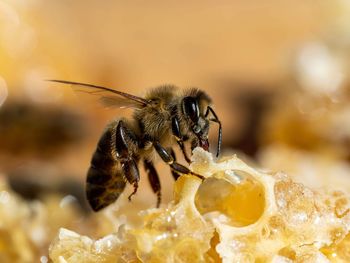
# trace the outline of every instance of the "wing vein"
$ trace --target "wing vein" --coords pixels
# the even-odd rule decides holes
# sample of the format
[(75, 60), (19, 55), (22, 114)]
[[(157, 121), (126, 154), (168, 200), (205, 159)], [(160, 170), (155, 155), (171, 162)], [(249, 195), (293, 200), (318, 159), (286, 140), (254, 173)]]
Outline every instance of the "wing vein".
[(106, 91), (116, 94), (128, 99), (132, 100), (141, 104), (143, 105), (141, 106), (147, 106), (148, 102), (146, 99), (136, 96), (123, 92), (119, 91), (109, 88), (106, 87), (89, 84), (77, 82), (61, 80), (48, 80), (48, 81), (65, 84), (72, 85), (78, 85), (83, 86), (89, 88), (94, 88), (99, 90), (92, 91), (78, 90), (76, 91), (93, 94), (97, 94), (101, 92)]

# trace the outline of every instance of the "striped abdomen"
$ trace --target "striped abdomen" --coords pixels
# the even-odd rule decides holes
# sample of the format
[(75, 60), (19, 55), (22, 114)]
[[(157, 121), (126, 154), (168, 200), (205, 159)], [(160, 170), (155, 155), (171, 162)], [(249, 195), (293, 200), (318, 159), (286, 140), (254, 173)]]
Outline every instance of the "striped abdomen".
[(86, 185), (86, 194), (88, 202), (94, 211), (98, 211), (117, 200), (117, 199), (124, 189), (126, 184), (120, 164), (112, 154), (112, 129), (110, 126), (102, 135), (98, 143), (97, 148), (92, 158), (90, 167), (88, 171)]

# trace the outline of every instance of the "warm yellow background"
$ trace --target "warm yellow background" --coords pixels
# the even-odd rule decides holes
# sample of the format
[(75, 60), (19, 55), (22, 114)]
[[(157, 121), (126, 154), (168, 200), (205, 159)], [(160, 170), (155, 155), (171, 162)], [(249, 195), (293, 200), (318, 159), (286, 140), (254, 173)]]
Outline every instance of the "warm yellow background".
[[(173, 83), (181, 87), (196, 86), (206, 90), (214, 100), (216, 110), (224, 123), (224, 144), (228, 141), (243, 120), (242, 114), (232, 104), (230, 97), (236, 88), (235, 83), (248, 83), (263, 89), (279, 88), (279, 80), (284, 78), (289, 69), (290, 58), (294, 51), (306, 42), (317, 40), (330, 31), (337, 22), (341, 1), (269, 0), (261, 1), (168, 1), (78, 1), (58, 0), (54, 1), (40, 0), (0, 0), (0, 98), (4, 98), (6, 88), (8, 92), (7, 104), (16, 99), (40, 104), (45, 107), (67, 107), (90, 117), (91, 131), (84, 144), (73, 148), (51, 161), (57, 169), (70, 171), (83, 179), (98, 138), (106, 123), (116, 115), (127, 114), (125, 110), (109, 112), (84, 103), (69, 89), (42, 81), (46, 79), (61, 79), (77, 81), (109, 86), (141, 96), (147, 88), (166, 83)], [(30, 156), (20, 160), (15, 156), (9, 157), (6, 153), (1, 152), (0, 170), (4, 172), (10, 158), (18, 165), (31, 161)]]

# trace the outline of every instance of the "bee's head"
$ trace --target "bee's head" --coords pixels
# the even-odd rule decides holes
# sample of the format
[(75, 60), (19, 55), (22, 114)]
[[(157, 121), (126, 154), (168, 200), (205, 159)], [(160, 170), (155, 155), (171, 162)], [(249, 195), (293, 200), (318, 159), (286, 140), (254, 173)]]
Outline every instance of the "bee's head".
[(190, 129), (197, 138), (198, 140), (199, 146), (203, 148), (204, 150), (209, 151), (209, 143), (208, 139), (209, 127), (209, 121), (205, 115), (205, 109), (203, 107), (201, 96), (194, 97), (192, 96), (185, 96), (182, 101), (182, 110), (189, 124)]

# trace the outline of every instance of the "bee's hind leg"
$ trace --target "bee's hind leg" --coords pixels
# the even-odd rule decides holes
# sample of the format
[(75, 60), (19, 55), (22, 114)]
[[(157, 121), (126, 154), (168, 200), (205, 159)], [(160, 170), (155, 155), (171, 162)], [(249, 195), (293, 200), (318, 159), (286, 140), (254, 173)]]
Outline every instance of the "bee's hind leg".
[(138, 189), (138, 183), (140, 179), (139, 172), (137, 165), (135, 161), (135, 160), (132, 159), (122, 163), (122, 165), (124, 172), (125, 176), (129, 183), (133, 185), (134, 189), (132, 193), (128, 196), (128, 200), (131, 201), (131, 197), (136, 194), (136, 193)]
[(115, 146), (117, 155), (120, 160), (122, 169), (123, 169), (124, 175), (128, 182), (133, 185), (134, 189), (132, 193), (131, 193), (128, 198), (130, 202), (132, 197), (137, 191), (138, 187), (138, 183), (140, 179), (139, 170), (135, 159), (130, 149), (137, 147), (138, 143), (137, 143), (135, 134), (130, 129), (126, 127), (123, 120), (120, 120), (116, 128), (115, 137)]
[(178, 173), (182, 174), (186, 174), (195, 176), (202, 180), (206, 179), (205, 178), (204, 176), (197, 174), (193, 172), (186, 167), (174, 161), (174, 159), (164, 147), (157, 141), (156, 140), (153, 144), (160, 157), (162, 158), (162, 160), (170, 165), (171, 169)]

